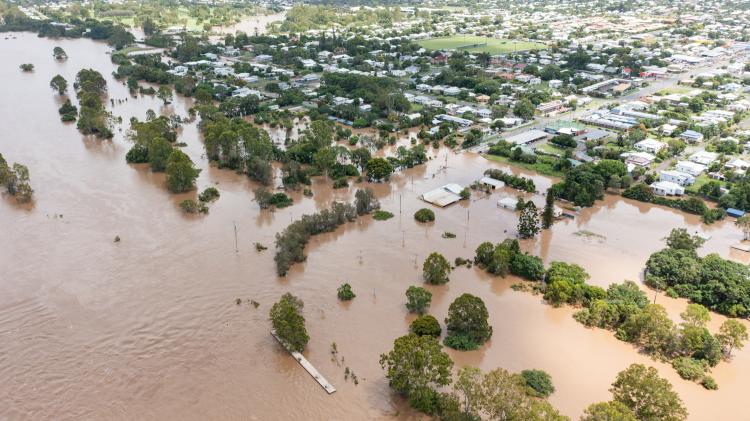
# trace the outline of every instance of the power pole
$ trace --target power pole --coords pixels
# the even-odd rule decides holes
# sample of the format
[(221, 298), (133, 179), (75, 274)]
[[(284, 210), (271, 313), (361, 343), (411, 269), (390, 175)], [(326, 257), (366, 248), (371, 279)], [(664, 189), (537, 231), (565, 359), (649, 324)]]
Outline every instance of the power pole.
[(234, 228), (235, 246), (235, 252), (238, 253), (238, 239), (236, 222), (234, 220), (233, 222)]

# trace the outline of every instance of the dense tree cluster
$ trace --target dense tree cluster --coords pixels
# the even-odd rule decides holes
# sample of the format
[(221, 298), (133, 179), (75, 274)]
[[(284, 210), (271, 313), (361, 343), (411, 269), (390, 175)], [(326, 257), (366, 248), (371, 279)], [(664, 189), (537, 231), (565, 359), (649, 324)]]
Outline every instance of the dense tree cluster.
[[(333, 202), (330, 209), (325, 209), (315, 214), (305, 215), (285, 228), (282, 232), (276, 234), (276, 253), (274, 257), (278, 275), (285, 276), (292, 264), (305, 261), (304, 248), (311, 236), (333, 231), (339, 226), (345, 223), (354, 221), (358, 215), (358, 209), (376, 209), (375, 200), (371, 193), (357, 195), (354, 205), (340, 202)], [(360, 202), (367, 201), (366, 205)]]
[[(553, 279), (545, 291), (545, 299), (553, 304), (565, 302), (575, 305), (581, 305), (585, 308), (575, 314), (575, 319), (587, 326), (603, 328), (614, 331), (619, 339), (635, 344), (645, 352), (658, 359), (671, 361), (675, 369), (683, 378), (700, 382), (707, 388), (715, 388), (715, 381), (706, 374), (709, 369), (730, 356), (732, 349), (743, 346), (747, 338), (746, 328), (740, 323), (731, 319), (724, 322), (718, 335), (712, 335), (706, 327), (710, 319), (709, 311), (700, 304), (690, 304), (681, 315), (683, 322), (677, 327), (660, 304), (651, 304), (643, 291), (632, 281), (610, 285), (607, 290), (585, 284), (588, 275), (578, 266), (555, 262), (548, 272), (548, 280)], [(562, 278), (577, 279), (568, 283), (574, 287), (552, 287)]]
[(552, 189), (556, 197), (568, 200), (578, 206), (587, 207), (592, 206), (596, 200), (602, 199), (605, 188), (610, 185), (611, 179), (615, 177), (621, 178), (627, 174), (627, 169), (624, 163), (617, 160), (604, 159), (596, 163), (587, 163), (571, 168), (565, 173), (563, 181), (553, 186)]
[(102, 100), (102, 96), (107, 92), (106, 81), (98, 71), (91, 69), (82, 69), (77, 74), (74, 86), (79, 102), (80, 107), (77, 125), (80, 132), (87, 135), (93, 135), (104, 138), (110, 138), (114, 135), (111, 130), (109, 121), (110, 115), (105, 109)]
[[(413, 408), (435, 416), (442, 420), (474, 420), (483, 419), (563, 421), (569, 419), (563, 416), (532, 388), (524, 375), (510, 373), (500, 368), (484, 373), (476, 368), (468, 366), (460, 369), (453, 380), (451, 373), (453, 362), (443, 350), (434, 335), (418, 335), (413, 333), (395, 340), (393, 349), (380, 357), (381, 366), (386, 370), (386, 376), (392, 389), (407, 398)], [(532, 382), (545, 388), (552, 387), (538, 377)], [(438, 388), (443, 388), (453, 383), (452, 391), (439, 392)]]
[(131, 163), (148, 163), (153, 172), (166, 172), (167, 186), (171, 192), (178, 193), (192, 190), (195, 186), (195, 182), (200, 172), (195, 166), (187, 154), (172, 146), (176, 139), (176, 130), (179, 124), (176, 120), (162, 116), (156, 117), (153, 113), (149, 113), (148, 119), (142, 122), (135, 118), (131, 119), (131, 127), (129, 135), (134, 144), (126, 155), (126, 162)]
[(535, 192), (536, 187), (532, 179), (513, 175), (504, 172), (498, 169), (489, 169), (484, 172), (484, 175), (503, 182), (510, 187), (527, 192)]
[(703, 200), (697, 197), (689, 197), (685, 199), (670, 199), (655, 195), (650, 187), (643, 183), (638, 183), (622, 191), (622, 196), (626, 198), (668, 207), (678, 209), (688, 213), (702, 216), (703, 222), (709, 224), (725, 217), (725, 213), (723, 209), (715, 209), (709, 208)]
[(521, 252), (518, 241), (514, 239), (507, 239), (502, 242), (495, 245), (489, 242), (482, 243), (477, 247), (474, 260), (475, 264), (489, 272), (496, 275), (505, 276), (509, 273), (531, 280), (541, 280), (544, 276), (544, 266), (542, 261), (537, 257)]
[(246, 174), (252, 179), (266, 186), (271, 184), (273, 180), (273, 170), (270, 162), (274, 159), (274, 147), (267, 132), (239, 118), (228, 118), (220, 113), (214, 113), (207, 119), (202, 120), (201, 126), (204, 136), (204, 145), (209, 160), (216, 163), (221, 168), (226, 168)]
[(720, 313), (735, 317), (747, 317), (750, 313), (750, 269), (745, 265), (724, 259), (715, 253), (700, 258), (695, 250), (703, 244), (701, 237), (691, 236), (683, 229), (675, 229), (668, 238), (668, 247), (651, 255), (646, 264), (645, 282), (650, 286), (666, 291), (669, 295), (685, 297)]
[(345, 73), (323, 73), (323, 82), (320, 93), (329, 95), (363, 99), (367, 103), (372, 105), (372, 111), (376, 116), (385, 117), (390, 113), (400, 113), (409, 111), (410, 105), (408, 101), (404, 96), (398, 83), (395, 79)]

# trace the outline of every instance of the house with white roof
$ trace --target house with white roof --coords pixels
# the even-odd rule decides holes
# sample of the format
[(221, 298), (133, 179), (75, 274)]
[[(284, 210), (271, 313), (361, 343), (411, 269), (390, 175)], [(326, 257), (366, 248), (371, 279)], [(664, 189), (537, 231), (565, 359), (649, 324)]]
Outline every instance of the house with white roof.
[(689, 174), (695, 177), (699, 176), (703, 172), (707, 169), (706, 165), (701, 164), (689, 161), (678, 161), (675, 167), (675, 170), (681, 172)]
[(742, 159), (738, 158), (733, 158), (725, 164), (725, 168), (734, 170), (736, 173), (743, 174), (750, 168), (750, 163)]
[(661, 196), (679, 196), (683, 195), (685, 191), (684, 187), (672, 182), (666, 181), (658, 181), (651, 184), (650, 186), (654, 194)]
[(668, 181), (682, 186), (686, 186), (694, 184), (695, 178), (693, 175), (683, 172), (675, 170), (664, 170), (660, 172), (660, 181)]
[(701, 133), (691, 130), (687, 130), (685, 131), (678, 136), (688, 142), (694, 143), (702, 141), (704, 137)]
[(652, 138), (648, 138), (634, 144), (635, 149), (653, 154), (658, 154), (661, 150), (666, 148), (668, 145), (665, 143)]
[(696, 152), (688, 157), (689, 161), (693, 162), (707, 166), (714, 162), (718, 157), (718, 153), (712, 152), (708, 152), (704, 150)]

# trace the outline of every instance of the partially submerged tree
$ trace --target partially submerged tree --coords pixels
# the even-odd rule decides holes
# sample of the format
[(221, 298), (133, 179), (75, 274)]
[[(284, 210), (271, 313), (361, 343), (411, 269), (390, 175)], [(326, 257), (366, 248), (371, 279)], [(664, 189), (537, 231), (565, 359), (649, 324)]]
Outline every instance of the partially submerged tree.
[(444, 256), (436, 252), (432, 252), (423, 263), (423, 278), (427, 283), (435, 285), (444, 284), (449, 281), (448, 275), (451, 270), (450, 265)]
[(59, 46), (55, 46), (53, 49), (53, 57), (58, 60), (64, 60), (68, 58), (67, 54), (64, 49)]
[(272, 306), (269, 314), (273, 329), (279, 337), (291, 350), (301, 352), (304, 348), (309, 340), (305, 325), (305, 320), (301, 313), (305, 303), (301, 300), (288, 292), (282, 296), (280, 300)]
[(464, 350), (476, 349), (480, 345), (487, 341), (492, 335), (492, 328), (488, 322), (489, 315), (486, 307), (484, 303), (480, 298), (470, 294), (462, 294), (453, 301), (449, 307), (448, 314), (445, 320), (448, 332), (448, 335), (445, 340), (445, 344), (455, 349)]
[(431, 303), (432, 294), (424, 288), (415, 286), (410, 286), (406, 292), (407, 301), (406, 306), (409, 311), (420, 314), (424, 313)]
[(54, 90), (60, 95), (65, 95), (68, 85), (66, 79), (62, 76), (58, 74), (51, 79), (50, 83), (50, 87)]
[(380, 359), (381, 366), (386, 372), (390, 387), (400, 394), (408, 398), (413, 406), (418, 409), (432, 409), (436, 395), (435, 389), (450, 384), (453, 363), (448, 354), (442, 351), (441, 346), (437, 339), (431, 336), (421, 336), (410, 334), (396, 339), (392, 350), (386, 354), (381, 354)]
[(679, 396), (672, 390), (672, 386), (669, 381), (659, 376), (657, 370), (652, 367), (647, 367), (641, 364), (633, 364), (625, 370), (619, 373), (610, 390), (615, 401), (622, 403), (632, 411), (637, 419), (641, 421), (682, 421), (686, 419), (688, 414)]
[(540, 226), (537, 208), (533, 202), (529, 201), (523, 208), (520, 215), (517, 229), (520, 237), (523, 239), (533, 238), (540, 232)]

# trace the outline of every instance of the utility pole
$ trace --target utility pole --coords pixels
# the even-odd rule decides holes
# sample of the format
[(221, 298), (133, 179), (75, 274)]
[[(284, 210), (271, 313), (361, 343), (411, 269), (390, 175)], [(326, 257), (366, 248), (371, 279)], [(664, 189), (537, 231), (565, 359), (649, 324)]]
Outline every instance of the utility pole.
[(236, 222), (234, 220), (233, 222), (234, 227), (235, 245), (235, 252), (238, 253), (238, 239)]

